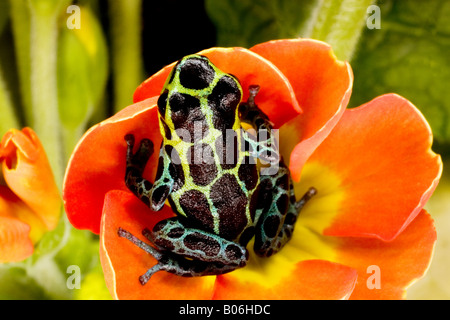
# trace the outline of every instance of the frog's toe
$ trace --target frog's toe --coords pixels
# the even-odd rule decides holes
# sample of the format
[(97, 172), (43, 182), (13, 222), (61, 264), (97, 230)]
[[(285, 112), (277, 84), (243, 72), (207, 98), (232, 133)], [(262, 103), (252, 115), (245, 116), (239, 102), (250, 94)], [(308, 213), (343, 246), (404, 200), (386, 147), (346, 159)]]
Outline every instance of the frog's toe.
[(153, 142), (149, 139), (145, 139), (147, 138), (141, 140), (140, 145), (138, 150), (134, 156), (134, 158), (139, 159), (144, 159), (148, 160), (149, 157), (153, 154), (154, 150), (154, 146)]
[(142, 150), (141, 152), (153, 153), (154, 149), (154, 145), (153, 142), (149, 139), (146, 138), (141, 140), (140, 150)]
[(154, 146), (152, 141), (148, 139), (142, 139), (140, 143), (139, 147), (135, 154), (133, 154), (133, 150), (135, 141), (134, 135), (129, 134), (129, 135), (124, 136), (128, 146), (127, 151), (127, 168), (131, 168), (129, 167), (140, 169), (138, 170), (143, 171), (147, 162), (153, 153), (154, 151)]
[(145, 274), (139, 277), (139, 281), (141, 285), (145, 285), (149, 280), (153, 274), (159, 271), (166, 269), (165, 265), (169, 259), (168, 259), (167, 255), (163, 254), (153, 247), (142, 241), (126, 230), (119, 228), (118, 233), (119, 237), (125, 238), (149, 254), (157, 260), (158, 260), (158, 263), (147, 271)]
[(139, 281), (142, 286), (144, 286), (156, 272), (163, 270), (162, 265), (159, 263), (147, 270), (147, 272), (139, 277)]
[(133, 134), (128, 134), (124, 136), (124, 139), (129, 147), (133, 147), (135, 143), (135, 139)]
[(140, 240), (132, 234), (126, 230), (120, 228), (119, 227), (118, 232), (119, 237), (125, 238), (134, 244), (154, 257), (155, 259), (160, 260), (162, 257), (162, 255), (158, 250), (144, 242)]

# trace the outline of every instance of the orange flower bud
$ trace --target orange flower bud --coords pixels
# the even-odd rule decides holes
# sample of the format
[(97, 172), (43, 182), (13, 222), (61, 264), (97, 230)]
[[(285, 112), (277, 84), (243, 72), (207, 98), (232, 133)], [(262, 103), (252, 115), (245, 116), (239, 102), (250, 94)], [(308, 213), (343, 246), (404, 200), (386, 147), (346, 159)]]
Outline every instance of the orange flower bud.
[(23, 260), (33, 253), (33, 244), (37, 242), (45, 232), (54, 229), (58, 223), (61, 211), (61, 199), (44, 149), (35, 132), (28, 127), (21, 130), (12, 129), (5, 134), (0, 145), (0, 162), (2, 171), (0, 182), (0, 262), (10, 262)]

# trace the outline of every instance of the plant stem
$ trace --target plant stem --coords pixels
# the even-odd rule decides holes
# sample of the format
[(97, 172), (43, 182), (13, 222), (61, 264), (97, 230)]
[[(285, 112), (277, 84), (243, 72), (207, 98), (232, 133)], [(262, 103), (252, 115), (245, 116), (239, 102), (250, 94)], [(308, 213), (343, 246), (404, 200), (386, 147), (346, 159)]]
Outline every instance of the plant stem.
[(358, 41), (366, 22), (367, 13), (367, 9), (375, 0), (332, 0), (334, 1), (319, 0), (316, 9), (309, 22), (311, 31), (307, 36), (316, 39), (322, 40), (330, 44), (333, 48), (334, 52), (339, 59), (350, 61), (356, 49)]
[(30, 41), (31, 75), (31, 89), (32, 123), (33, 127), (42, 142), (45, 149), (56, 180), (57, 185), (61, 189), (64, 171), (63, 166), (63, 155), (60, 123), (58, 106), (57, 83), (56, 79), (57, 75), (57, 63), (58, 15), (63, 2), (30, 0), (29, 3), (31, 19), (30, 23), (31, 31)]
[(141, 24), (142, 0), (109, 0), (109, 10), (111, 21), (112, 60), (113, 76), (114, 98), (114, 110), (118, 111), (131, 104), (134, 91), (143, 79), (143, 71), (141, 35)]
[(10, 0), (10, 5), (11, 19), (15, 51), (18, 69), (18, 74), (19, 78), (21, 103), (23, 108), (26, 125), (33, 127), (32, 105), (31, 102), (31, 86), (30, 75), (31, 71), (30, 54), (30, 14), (27, 0)]
[(14, 128), (19, 129), (19, 123), (17, 119), (14, 111), (14, 107), (5, 81), (1, 67), (0, 68), (0, 110), (1, 114), (0, 129), (0, 139), (9, 129)]

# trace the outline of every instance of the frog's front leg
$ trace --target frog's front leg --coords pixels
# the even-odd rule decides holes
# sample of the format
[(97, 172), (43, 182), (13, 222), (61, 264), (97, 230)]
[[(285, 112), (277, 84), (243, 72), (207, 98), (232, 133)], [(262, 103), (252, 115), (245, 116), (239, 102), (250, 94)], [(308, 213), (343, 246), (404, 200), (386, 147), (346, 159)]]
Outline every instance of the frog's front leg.
[(248, 252), (245, 247), (238, 244), (202, 230), (193, 228), (185, 227), (178, 218), (170, 218), (162, 221), (155, 225), (152, 231), (144, 229), (143, 233), (158, 249), (155, 248), (141, 241), (123, 229), (119, 229), (119, 236), (126, 238), (154, 257), (159, 262), (147, 271), (146, 274), (140, 277), (140, 283), (145, 284), (154, 273), (163, 270), (180, 276), (191, 277), (223, 274), (245, 266), (248, 259)]
[(143, 139), (140, 143), (138, 150), (133, 155), (133, 150), (135, 142), (134, 136), (131, 134), (127, 134), (125, 138), (127, 145), (126, 165), (125, 182), (128, 188), (142, 201), (154, 211), (159, 211), (163, 206), (168, 196), (172, 190), (174, 181), (167, 172), (169, 171), (170, 164), (170, 160), (167, 155), (163, 154), (165, 150), (161, 149), (160, 156), (160, 163), (157, 174), (155, 183), (153, 184), (142, 176), (146, 165), (150, 157), (154, 152), (154, 147), (152, 141), (148, 139)]
[(251, 124), (255, 128), (259, 130), (265, 129), (266, 130), (271, 130), (274, 125), (269, 119), (267, 115), (255, 104), (255, 99), (260, 89), (259, 85), (251, 85), (249, 88), (249, 97), (247, 101), (240, 104), (239, 109), (241, 121)]
[(246, 141), (250, 146), (254, 157), (276, 166), (280, 160), (279, 151), (276, 143), (276, 139), (273, 128), (274, 124), (270, 121), (268, 117), (255, 103), (255, 99), (260, 89), (259, 85), (251, 85), (249, 88), (249, 97), (247, 102), (241, 103), (239, 107), (240, 117), (241, 121), (250, 124), (256, 131), (256, 138), (249, 133), (246, 132)]

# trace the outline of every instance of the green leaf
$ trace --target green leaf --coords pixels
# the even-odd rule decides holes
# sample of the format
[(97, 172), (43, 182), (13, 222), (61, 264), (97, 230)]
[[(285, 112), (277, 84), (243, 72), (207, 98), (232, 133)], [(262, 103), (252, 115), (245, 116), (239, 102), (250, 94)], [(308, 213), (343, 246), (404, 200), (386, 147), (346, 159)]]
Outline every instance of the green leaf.
[(100, 99), (104, 96), (108, 73), (108, 57), (106, 41), (100, 23), (89, 7), (80, 7), (80, 29), (69, 29), (65, 20), (61, 21), (59, 39), (57, 72), (58, 98), (59, 115), (61, 122), (65, 153), (67, 161), (76, 144), (86, 130), (89, 121), (100, 106)]
[(400, 1), (386, 0), (378, 3), (381, 10), (381, 29), (365, 30), (361, 43), (352, 64), (355, 76), (354, 89), (350, 105), (354, 107), (366, 102), (377, 96), (385, 93), (394, 92), (406, 97), (421, 110), (431, 125), (435, 139), (442, 143), (450, 141), (450, 92), (449, 88), (450, 78), (450, 25), (447, 20), (450, 15), (450, 2), (443, 0), (422, 1), (418, 0)]
[(225, 0), (221, 1), (211, 0), (206, 0), (206, 6), (207, 12), (215, 24), (217, 29), (217, 41), (220, 46), (235, 46), (250, 47), (256, 44), (273, 39), (288, 38), (295, 38), (307, 32), (308, 26), (308, 18), (315, 8), (321, 1), (317, 0), (307, 0), (303, 1), (293, 0), (285, 0), (281, 1), (265, 0), (258, 1), (246, 0)]
[[(67, 299), (76, 297), (80, 299), (87, 297), (103, 299), (108, 298), (109, 294), (106, 288), (100, 266), (98, 250), (98, 237), (89, 232), (75, 229), (69, 223), (66, 217), (63, 217), (56, 229), (45, 234), (43, 238), (39, 241), (32, 256), (23, 262), (0, 265), (0, 300), (5, 299)], [(71, 275), (68, 271), (68, 266), (77, 266), (81, 272), (81, 289), (72, 289), (66, 284)]]
[(372, 4), (374, 0), (335, 0), (331, 1), (311, 0), (300, 1), (296, 0), (282, 0), (278, 1), (266, 0), (256, 2), (249, 0), (226, 0), (222, 1), (206, 0), (206, 7), (209, 15), (216, 25), (217, 29), (218, 45), (223, 46), (237, 46), (250, 47), (255, 44), (274, 39), (288, 38), (309, 37), (327, 42), (332, 45), (335, 53), (341, 60), (347, 60), (351, 58), (364, 25), (368, 6)]
[(98, 236), (94, 235), (89, 231), (75, 229), (71, 227), (70, 236), (66, 244), (58, 253), (54, 258), (59, 267), (61, 272), (66, 275), (66, 278), (70, 277), (69, 267), (77, 267), (80, 272), (80, 288), (70, 289), (71, 297), (75, 299), (111, 299), (111, 297), (105, 283), (103, 272), (101, 268), (99, 254), (99, 241)]
[(42, 300), (51, 298), (45, 293), (42, 287), (39, 286), (34, 279), (28, 277), (26, 270), (24, 268), (7, 265), (0, 265), (0, 300), (27, 300), (38, 299)]
[(72, 227), (70, 229), (70, 235), (67, 242), (55, 257), (55, 260), (60, 267), (62, 272), (66, 273), (68, 267), (74, 265), (79, 267), (81, 271), (81, 276), (83, 277), (95, 267), (99, 264), (99, 246), (98, 237), (92, 234), (91, 232), (83, 230), (78, 230)]
[(67, 299), (71, 297), (71, 291), (67, 288), (65, 275), (61, 272), (51, 256), (45, 256), (32, 264), (30, 259), (20, 263), (4, 264), (0, 265), (0, 300), (10, 299), (19, 300), (25, 300), (62, 299)]
[(364, 26), (366, 25), (366, 17), (369, 6), (373, 4), (374, 0), (336, 0), (334, 1), (321, 1), (315, 10), (316, 15), (314, 19), (310, 21), (312, 28), (311, 33), (305, 35), (309, 37), (327, 42), (332, 46), (334, 52), (339, 59), (344, 60), (350, 60), (356, 47)]
[(47, 255), (42, 257), (38, 260), (32, 264), (27, 265), (26, 270), (27, 276), (31, 278), (43, 289), (46, 294), (51, 299), (69, 299), (71, 296), (71, 292), (67, 285), (67, 278), (65, 273), (61, 271), (59, 267), (51, 255)]
[(33, 255), (29, 258), (31, 263), (34, 263), (43, 257), (48, 255), (53, 256), (60, 251), (62, 247), (66, 244), (70, 233), (70, 224), (64, 212), (63, 215), (59, 220), (58, 224), (54, 230), (45, 233), (35, 246), (35, 250)]

